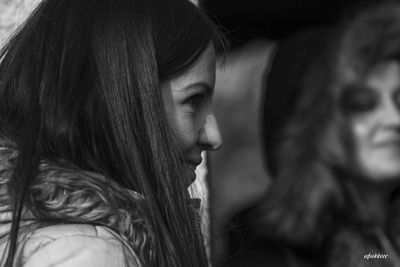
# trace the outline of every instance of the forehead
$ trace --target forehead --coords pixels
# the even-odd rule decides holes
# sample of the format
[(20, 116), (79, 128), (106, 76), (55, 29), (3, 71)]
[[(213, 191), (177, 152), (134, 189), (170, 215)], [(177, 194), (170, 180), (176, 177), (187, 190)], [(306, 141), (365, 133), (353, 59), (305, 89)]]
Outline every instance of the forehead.
[(214, 85), (215, 81), (216, 57), (214, 46), (210, 43), (207, 47), (197, 59), (185, 70), (179, 75), (169, 80), (171, 86), (173, 91), (180, 90), (187, 86), (191, 84), (200, 82), (204, 82), (212, 86)]
[(365, 79), (365, 83), (369, 88), (374, 89), (385, 90), (389, 90), (398, 89), (400, 84), (400, 66), (398, 62), (394, 61), (384, 61), (386, 62), (379, 63), (372, 68), (368, 73)]

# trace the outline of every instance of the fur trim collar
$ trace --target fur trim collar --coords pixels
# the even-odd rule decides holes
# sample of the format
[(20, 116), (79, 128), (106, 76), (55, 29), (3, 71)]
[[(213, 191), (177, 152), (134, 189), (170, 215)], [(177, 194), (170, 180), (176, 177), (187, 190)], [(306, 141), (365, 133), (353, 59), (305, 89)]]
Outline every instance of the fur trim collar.
[[(152, 234), (146, 223), (143, 211), (143, 198), (137, 193), (123, 188), (101, 175), (76, 168), (67, 164), (44, 161), (40, 164), (38, 176), (25, 198), (32, 204), (32, 208), (26, 208), (23, 214), (23, 220), (32, 220), (44, 225), (59, 223), (80, 223), (98, 225), (109, 227), (126, 239), (142, 260), (149, 258)], [(18, 153), (15, 147), (9, 146), (0, 146), (0, 207), (0, 219), (10, 221), (10, 198), (7, 185), (12, 175)]]

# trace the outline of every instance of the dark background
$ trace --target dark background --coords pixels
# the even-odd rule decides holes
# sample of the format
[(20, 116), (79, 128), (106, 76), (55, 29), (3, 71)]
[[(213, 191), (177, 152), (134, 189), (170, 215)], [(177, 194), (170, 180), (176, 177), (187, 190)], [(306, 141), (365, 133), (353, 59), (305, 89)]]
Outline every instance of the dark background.
[(251, 39), (258, 38), (266, 38), (279, 40), (303, 28), (332, 24), (345, 16), (345, 10), (354, 10), (360, 5), (364, 5), (374, 2), (374, 0), (305, 0), (244, 0), (240, 1), (234, 0), (202, 0), (208, 14), (227, 30), (228, 36), (232, 43), (232, 46), (237, 46)]

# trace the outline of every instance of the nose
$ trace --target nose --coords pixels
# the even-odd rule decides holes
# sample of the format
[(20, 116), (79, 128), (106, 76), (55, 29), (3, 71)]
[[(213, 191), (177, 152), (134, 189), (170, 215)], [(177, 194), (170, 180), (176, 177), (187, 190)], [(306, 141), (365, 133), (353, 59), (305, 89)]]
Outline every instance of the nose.
[(391, 99), (391, 101), (389, 100), (387, 104), (386, 104), (384, 120), (385, 121), (387, 125), (399, 127), (400, 125), (400, 109), (398, 101), (395, 99)]
[(202, 128), (200, 129), (198, 141), (199, 143), (204, 149), (209, 150), (218, 150), (222, 145), (222, 139), (215, 116), (212, 113), (207, 115), (205, 122)]
[(398, 133), (400, 130), (400, 111), (399, 107), (397, 103), (391, 99), (385, 98), (387, 99), (383, 101), (383, 107), (381, 110), (380, 116), (376, 119), (380, 119), (380, 124), (382, 128), (392, 132), (394, 131)]

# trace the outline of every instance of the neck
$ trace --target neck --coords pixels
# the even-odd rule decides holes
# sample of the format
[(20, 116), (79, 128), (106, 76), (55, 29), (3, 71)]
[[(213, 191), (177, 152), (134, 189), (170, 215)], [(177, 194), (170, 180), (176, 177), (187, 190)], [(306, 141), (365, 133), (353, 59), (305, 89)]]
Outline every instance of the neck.
[(365, 219), (372, 222), (377, 225), (384, 227), (386, 223), (388, 210), (390, 205), (390, 198), (392, 194), (395, 187), (393, 184), (381, 184), (368, 182), (363, 179), (350, 179), (349, 186), (350, 192), (361, 215)]

